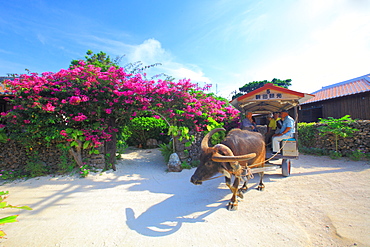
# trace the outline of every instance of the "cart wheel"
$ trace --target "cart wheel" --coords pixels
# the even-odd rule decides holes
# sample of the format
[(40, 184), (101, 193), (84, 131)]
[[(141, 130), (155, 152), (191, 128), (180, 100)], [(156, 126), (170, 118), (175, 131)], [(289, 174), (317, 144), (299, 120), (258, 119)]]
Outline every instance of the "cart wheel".
[(282, 174), (285, 178), (286, 177), (290, 176), (291, 168), (291, 160), (289, 159), (282, 159)]

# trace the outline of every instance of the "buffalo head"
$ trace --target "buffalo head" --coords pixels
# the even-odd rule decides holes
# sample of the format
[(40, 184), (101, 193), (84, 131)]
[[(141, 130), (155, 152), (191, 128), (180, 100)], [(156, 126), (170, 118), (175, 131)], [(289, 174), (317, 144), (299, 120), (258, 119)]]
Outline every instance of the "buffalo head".
[(227, 146), (223, 144), (218, 144), (213, 147), (209, 147), (208, 143), (212, 135), (217, 132), (226, 130), (222, 128), (217, 128), (209, 132), (203, 139), (201, 143), (201, 148), (200, 163), (195, 172), (191, 178), (191, 182), (197, 185), (202, 184), (202, 182), (212, 177), (218, 173), (222, 173), (226, 176), (230, 177), (230, 173), (227, 171), (234, 171), (239, 169), (239, 161), (245, 161), (254, 158), (256, 155), (256, 153), (245, 154), (245, 155), (234, 156), (233, 151)]

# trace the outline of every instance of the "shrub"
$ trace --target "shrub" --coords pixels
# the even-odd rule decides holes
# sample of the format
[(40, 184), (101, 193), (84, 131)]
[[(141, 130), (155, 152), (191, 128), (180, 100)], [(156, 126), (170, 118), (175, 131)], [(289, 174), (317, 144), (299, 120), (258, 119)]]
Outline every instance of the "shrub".
[(1, 126), (4, 126), (0, 124), (0, 143), (6, 143), (7, 139), (7, 136), (5, 132), (5, 128)]
[(318, 148), (312, 147), (308, 147), (300, 146), (299, 149), (299, 151), (305, 154), (316, 155), (321, 156), (330, 154), (329, 153), (329, 151), (325, 149)]
[(25, 172), (27, 172), (28, 175), (32, 177), (42, 176), (47, 174), (49, 173), (49, 169), (48, 168), (39, 158), (39, 156), (37, 152), (33, 152), (31, 151), (29, 152), (28, 153), (28, 161), (24, 168)]
[(116, 148), (117, 146), (116, 154), (117, 152), (116, 158), (119, 159), (121, 158), (121, 155), (128, 146), (128, 141), (132, 134), (132, 132), (130, 131), (128, 126), (124, 126), (120, 128), (117, 134), (117, 139)]
[(348, 156), (351, 160), (356, 161), (362, 160), (361, 159), (366, 157), (365, 153), (358, 149), (356, 150), (352, 150), (352, 151), (347, 153), (346, 156)]
[(167, 135), (168, 130), (168, 126), (164, 120), (153, 117), (138, 117), (133, 119), (127, 127), (131, 133), (129, 140), (130, 144), (136, 145), (140, 144), (144, 147), (146, 147), (146, 141), (149, 139), (155, 139), (164, 142), (169, 139)]
[(355, 132), (359, 130), (354, 128), (353, 128), (348, 125), (353, 122), (355, 121), (350, 118), (350, 114), (343, 117), (342, 118), (336, 119), (332, 117), (328, 117), (328, 119), (319, 118), (320, 122), (320, 123), (325, 124), (321, 126), (317, 129), (321, 132), (320, 135), (334, 134), (335, 138), (335, 148), (336, 153), (340, 153), (338, 151), (338, 137), (350, 137)]
[(342, 155), (339, 151), (338, 151), (330, 151), (329, 153), (329, 157), (332, 159), (338, 159), (343, 156)]
[(167, 144), (164, 143), (160, 144), (159, 145), (160, 148), (158, 149), (160, 150), (162, 155), (164, 158), (166, 163), (168, 163), (169, 159), (171, 155), (174, 151), (173, 148), (172, 141)]
[(20, 171), (18, 170), (14, 170), (14, 169), (12, 170), (1, 170), (0, 173), (0, 180), (4, 180), (13, 179), (21, 178), (22, 177)]
[(299, 145), (306, 147), (314, 147), (315, 145), (315, 134), (317, 133), (316, 128), (316, 123), (298, 123), (298, 133), (299, 133), (298, 137), (299, 141)]
[[(114, 162), (116, 147), (114, 142), (119, 126), (123, 126), (143, 111), (157, 111), (167, 119), (171, 126), (181, 126), (198, 131), (203, 131), (208, 123), (207, 119), (211, 117), (218, 122), (230, 122), (239, 115), (239, 111), (234, 108), (225, 100), (218, 99), (211, 94), (204, 93), (211, 85), (200, 87), (186, 79), (177, 82), (165, 80), (148, 80), (140, 73), (130, 74), (114, 65), (100, 53), (94, 56), (90, 50), (86, 61), (74, 61), (69, 69), (63, 69), (56, 73), (46, 72), (41, 74), (31, 73), (12, 80), (5, 80), (4, 85), (13, 96), (6, 99), (13, 108), (8, 112), (0, 113), (0, 121), (6, 123), (6, 127), (9, 138), (19, 140), (28, 147), (32, 147), (36, 145), (48, 145), (52, 141), (63, 143), (69, 150), (78, 166), (82, 166), (82, 158), (81, 153), (84, 149), (96, 153), (101, 146), (107, 142), (105, 151), (111, 154), (108, 164)], [(136, 130), (132, 133), (139, 135), (135, 139), (145, 145), (145, 134)]]

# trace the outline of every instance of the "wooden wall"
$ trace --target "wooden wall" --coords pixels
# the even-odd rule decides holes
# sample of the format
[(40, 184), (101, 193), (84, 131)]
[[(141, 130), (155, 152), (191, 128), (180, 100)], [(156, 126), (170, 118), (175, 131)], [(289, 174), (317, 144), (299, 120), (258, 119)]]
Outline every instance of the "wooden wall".
[(351, 115), (351, 119), (370, 120), (370, 92), (366, 92), (353, 95), (346, 96), (338, 98), (321, 101), (302, 105), (299, 114), (299, 122), (317, 122), (319, 117), (323, 118), (332, 117), (336, 118), (340, 118), (346, 115)]

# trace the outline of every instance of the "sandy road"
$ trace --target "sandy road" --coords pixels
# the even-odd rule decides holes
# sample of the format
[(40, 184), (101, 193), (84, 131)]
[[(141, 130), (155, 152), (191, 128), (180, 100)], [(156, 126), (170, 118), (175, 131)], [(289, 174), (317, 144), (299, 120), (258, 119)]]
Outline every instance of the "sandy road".
[(33, 211), (15, 210), (1, 210), (0, 218), (12, 214), (19, 214), (19, 222), (2, 226), (7, 234), (8, 239), (0, 241), (0, 246), (12, 247), (49, 246), (223, 246), (228, 245), (251, 246), (370, 246), (370, 164), (364, 161), (332, 160), (327, 157), (320, 157), (301, 155), (299, 160), (294, 161), (291, 176), (286, 178), (282, 177), (280, 170), (268, 172), (265, 178), (265, 190), (261, 192), (255, 189), (258, 179), (257, 175), (250, 183), (250, 189), (245, 195), (245, 199), (240, 202), (238, 211), (230, 212), (226, 210), (226, 205), (231, 195), (222, 178), (205, 182), (199, 187), (188, 182), (195, 169), (185, 170), (180, 173), (166, 173), (166, 166), (158, 149), (150, 150), (128, 150), (117, 166), (118, 171), (93, 174), (83, 179), (72, 176), (43, 177), (21, 181), (16, 181), (2, 185), (1, 190), (7, 190), (11, 193), (7, 201), (14, 205), (30, 205)]

